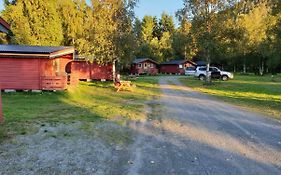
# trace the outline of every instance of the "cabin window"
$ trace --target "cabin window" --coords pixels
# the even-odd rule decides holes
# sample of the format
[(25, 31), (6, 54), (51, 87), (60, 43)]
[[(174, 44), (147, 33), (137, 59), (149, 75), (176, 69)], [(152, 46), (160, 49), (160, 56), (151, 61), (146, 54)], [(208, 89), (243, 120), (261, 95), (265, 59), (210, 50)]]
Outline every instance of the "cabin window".
[(138, 67), (141, 68), (142, 68), (142, 64), (138, 64)]
[(144, 68), (147, 68), (147, 63), (144, 63)]
[(151, 62), (150, 67), (153, 68), (153, 64)]
[(182, 69), (183, 67), (183, 65), (179, 65), (179, 68)]

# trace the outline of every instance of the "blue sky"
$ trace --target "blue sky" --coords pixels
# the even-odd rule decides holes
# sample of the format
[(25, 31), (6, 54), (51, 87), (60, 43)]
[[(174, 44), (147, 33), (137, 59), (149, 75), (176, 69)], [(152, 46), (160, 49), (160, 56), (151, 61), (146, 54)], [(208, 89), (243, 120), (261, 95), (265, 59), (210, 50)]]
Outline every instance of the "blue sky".
[[(143, 18), (144, 15), (150, 15), (160, 17), (163, 11), (164, 11), (171, 15), (174, 15), (177, 10), (181, 8), (182, 8), (183, 4), (182, 0), (139, 0), (138, 6), (136, 8), (136, 13), (137, 17), (142, 18)], [(0, 6), (1, 11), (3, 8), (3, 4), (4, 0), (0, 0), (1, 3)]]
[(169, 14), (174, 16), (176, 11), (181, 8), (183, 7), (183, 1), (181, 0), (140, 0), (137, 8), (136, 9), (136, 15), (140, 18), (141, 18), (145, 15), (150, 15), (160, 17), (163, 11), (167, 12)]

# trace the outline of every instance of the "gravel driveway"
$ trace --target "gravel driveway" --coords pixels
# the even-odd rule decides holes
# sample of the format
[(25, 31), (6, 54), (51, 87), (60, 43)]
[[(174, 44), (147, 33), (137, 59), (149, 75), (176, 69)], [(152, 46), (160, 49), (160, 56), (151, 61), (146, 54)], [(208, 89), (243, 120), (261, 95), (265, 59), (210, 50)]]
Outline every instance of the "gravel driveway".
[(163, 96), (148, 103), (148, 121), (129, 122), (124, 125), (119, 125), (113, 122), (107, 121), (99, 123), (85, 123), (77, 122), (53, 125), (49, 124), (39, 126), (38, 132), (31, 135), (19, 136), (12, 140), (0, 145), (0, 173), (9, 175), (18, 174), (32, 174), (36, 175), (61, 174), (130, 175), (209, 175), (276, 175), (281, 175), (281, 123), (275, 120), (264, 117), (258, 114), (245, 111), (217, 100), (207, 95), (201, 94), (181, 85), (177, 77), (160, 77), (159, 81)]
[(193, 174), (234, 175), (240, 174), (251, 175), (268, 175), (281, 175), (281, 125), (278, 121), (266, 118), (255, 113), (247, 112), (231, 105), (221, 102), (206, 95), (195, 92), (189, 88), (182, 86), (176, 77), (160, 77), (160, 84), (163, 94), (160, 100), (154, 102), (154, 106), (162, 106), (161, 111), (157, 111), (160, 116), (155, 115), (150, 122), (143, 122), (135, 127), (140, 134), (133, 148), (134, 153), (133, 164), (129, 170), (130, 174), (146, 174), (161, 175), (165, 174), (170, 175), (174, 174), (179, 175)]

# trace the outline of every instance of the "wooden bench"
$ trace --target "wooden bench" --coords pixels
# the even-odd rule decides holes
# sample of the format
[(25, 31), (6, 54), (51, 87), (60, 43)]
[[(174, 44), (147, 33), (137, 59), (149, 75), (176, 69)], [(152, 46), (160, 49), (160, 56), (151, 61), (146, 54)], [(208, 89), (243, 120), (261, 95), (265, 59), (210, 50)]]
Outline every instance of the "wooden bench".
[(123, 89), (123, 90), (126, 89), (133, 87), (132, 86), (132, 85), (131, 81), (119, 81), (121, 82), (116, 82), (114, 85), (117, 90), (117, 92), (118, 92)]

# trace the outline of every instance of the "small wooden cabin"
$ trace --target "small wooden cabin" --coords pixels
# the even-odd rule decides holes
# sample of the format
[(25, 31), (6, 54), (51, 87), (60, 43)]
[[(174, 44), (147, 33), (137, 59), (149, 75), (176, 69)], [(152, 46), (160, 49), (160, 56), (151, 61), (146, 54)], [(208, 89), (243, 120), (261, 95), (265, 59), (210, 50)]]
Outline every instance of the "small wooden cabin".
[(158, 72), (158, 63), (155, 61), (151, 59), (147, 58), (139, 58), (141, 59), (136, 59), (134, 60), (132, 65), (131, 68), (131, 74), (138, 74), (136, 75), (145, 74), (154, 75), (158, 74), (159, 70)]
[(160, 65), (160, 73), (169, 74), (173, 74), (184, 75), (185, 73), (185, 69), (188, 67), (192, 67), (196, 66), (196, 64), (190, 61), (186, 60), (170, 60), (172, 61), (165, 62), (161, 64)]
[(67, 88), (66, 65), (73, 60), (73, 56), (75, 51), (73, 47), (49, 47), (33, 46), (11, 45), (0, 45), (0, 85), (2, 89), (23, 90), (63, 90)]
[(83, 60), (79, 60), (75, 59), (75, 60), (68, 64), (67, 67), (67, 72), (70, 76), (70, 79), (74, 80), (72, 81), (87, 80), (113, 80), (113, 64), (99, 64), (96, 62), (91, 62)]

